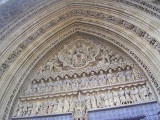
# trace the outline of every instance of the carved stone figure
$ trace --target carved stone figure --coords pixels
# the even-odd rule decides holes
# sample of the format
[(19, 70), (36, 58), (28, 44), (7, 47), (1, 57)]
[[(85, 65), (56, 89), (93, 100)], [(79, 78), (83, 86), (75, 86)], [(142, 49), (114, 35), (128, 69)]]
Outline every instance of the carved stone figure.
[(102, 108), (105, 107), (105, 93), (101, 93), (101, 100)]
[(31, 116), (39, 115), (38, 114), (39, 110), (39, 106), (37, 105), (35, 101), (31, 103), (33, 104), (33, 106), (32, 113), (31, 111)]
[(72, 64), (72, 56), (71, 51), (67, 51), (66, 49), (66, 54), (64, 56), (64, 60), (67, 61), (63, 63), (65, 63), (64, 66), (67, 66), (67, 63)]
[(38, 115), (43, 115), (43, 102), (41, 103), (38, 105), (37, 106), (37, 110), (36, 108), (37, 112), (38, 113), (34, 112)]
[(26, 116), (30, 116), (32, 112), (33, 108), (33, 103), (31, 101), (27, 103), (27, 106), (28, 110), (26, 114)]
[(48, 92), (52, 92), (54, 89), (54, 85), (52, 79), (52, 78), (47, 79), (49, 80), (47, 83), (46, 91)]
[(98, 84), (97, 77), (94, 73), (95, 72), (91, 72), (91, 75), (89, 79), (90, 79), (90, 87), (97, 87)]
[(78, 90), (79, 88), (79, 79), (78, 79), (76, 74), (75, 73), (74, 78), (72, 81), (72, 89), (74, 90)]
[(97, 106), (98, 108), (102, 108), (103, 107), (102, 100), (100, 93), (98, 92), (96, 95)]
[(150, 93), (149, 88), (145, 85), (143, 85), (142, 91), (143, 89), (144, 99), (145, 101), (149, 101), (150, 97), (149, 99)]
[(121, 104), (119, 96), (117, 92), (118, 91), (113, 91), (113, 95), (114, 103), (115, 106), (119, 106)]
[(110, 107), (114, 106), (113, 95), (112, 90), (111, 92), (109, 89), (108, 94), (109, 105)]
[(135, 87), (134, 86), (133, 92), (136, 102), (141, 102), (140, 95), (139, 94), (139, 90)]
[(81, 74), (84, 76), (81, 78), (81, 88), (87, 88), (89, 83), (87, 82), (89, 82), (87, 76), (86, 78), (86, 74), (85, 73)]
[(53, 60), (53, 67), (54, 65), (53, 70), (56, 71), (62, 71), (62, 62), (61, 64), (57, 55), (56, 54)]
[(75, 111), (73, 113), (73, 120), (86, 120), (86, 114), (85, 103), (83, 99), (82, 98), (80, 91), (79, 91), (78, 95), (78, 99), (76, 103), (75, 104)]
[(130, 96), (130, 92), (126, 87), (125, 89), (125, 93), (126, 103), (128, 104), (133, 103), (133, 102)]
[(90, 110), (91, 108), (91, 98), (88, 92), (85, 98), (85, 101), (87, 110)]
[(84, 103), (82, 101), (78, 101), (77, 103), (76, 101), (75, 107), (75, 111), (73, 115), (73, 120), (86, 120), (85, 117), (86, 119), (86, 114), (85, 107)]
[(109, 60), (111, 64), (112, 62), (112, 56), (114, 55), (113, 50), (109, 49), (111, 50), (108, 50)]
[(145, 101), (145, 98), (144, 94), (143, 89), (140, 85), (138, 88), (140, 97), (142, 101)]
[(27, 105), (27, 101), (23, 102), (23, 111), (22, 109), (23, 113), (23, 116), (26, 116), (28, 111)]
[(123, 58), (119, 55), (117, 55), (119, 54), (115, 55), (115, 62), (118, 63), (122, 63), (123, 62)]
[(113, 84), (117, 82), (116, 80), (116, 76), (115, 78), (113, 71), (112, 73), (112, 69), (109, 69), (109, 73), (107, 74), (108, 82), (109, 84)]
[(48, 67), (48, 71), (51, 72), (52, 72), (52, 71), (54, 68), (54, 64), (52, 60), (49, 60), (46, 64)]
[(123, 62), (123, 60), (121, 56), (115, 53), (111, 53), (113, 54), (110, 53), (111, 59), (110, 57), (111, 64), (112, 63), (119, 63)]
[(105, 92), (107, 93), (103, 95), (105, 95), (104, 98), (105, 101), (104, 104), (105, 107), (109, 107), (109, 99), (108, 92)]
[(131, 88), (130, 95), (132, 99), (133, 103), (137, 102), (136, 101), (136, 98), (134, 94), (134, 88)]
[(118, 71), (116, 76), (117, 76), (118, 83), (119, 82), (125, 82), (126, 81), (125, 78), (124, 72), (120, 69), (122, 68), (118, 68)]
[(125, 92), (121, 87), (119, 93), (121, 103), (122, 105), (126, 103)]
[(53, 106), (52, 113), (55, 114), (57, 113), (57, 108), (58, 110), (57, 106), (58, 108), (58, 103), (56, 99), (51, 102), (53, 102)]
[(52, 99), (49, 99), (48, 102), (48, 114), (52, 114), (53, 106), (54, 108), (54, 103)]
[(67, 84), (66, 79), (64, 82), (63, 80), (62, 87), (63, 91), (67, 91)]
[(97, 108), (97, 104), (95, 96), (95, 94), (94, 92), (91, 96), (91, 101), (92, 109), (96, 109)]
[(46, 85), (43, 79), (41, 79), (39, 84), (38, 87), (38, 93), (45, 93), (46, 87)]
[(60, 52), (59, 50), (58, 56), (59, 60), (63, 63), (63, 66), (68, 66), (72, 68), (81, 68), (87, 65), (91, 62), (95, 61), (95, 57), (98, 55), (99, 51), (99, 50), (98, 46), (90, 41), (82, 40), (76, 40), (78, 41), (74, 41), (69, 44), (64, 46), (64, 50), (63, 48)]
[(49, 102), (50, 101), (46, 100), (43, 102), (43, 114), (48, 114)]
[(85, 51), (83, 50), (85, 50), (83, 45), (82, 44), (78, 42), (76, 45), (76, 47), (74, 51), (72, 62), (74, 66), (78, 66), (79, 67), (83, 66), (86, 62), (86, 60)]
[(55, 92), (60, 92), (62, 87), (62, 80), (61, 82), (59, 77), (56, 78), (55, 87), (54, 85), (55, 89)]
[(65, 76), (66, 88), (66, 90), (70, 90), (71, 88), (71, 84), (70, 80), (67, 79), (69, 79), (68, 76)]
[(86, 50), (87, 54), (87, 57), (88, 61), (94, 61), (95, 59), (95, 57), (98, 52), (97, 48), (96, 50), (95, 47), (93, 45), (89, 45), (91, 46), (88, 46)]
[(64, 112), (69, 112), (70, 108), (70, 105), (67, 98), (65, 96), (64, 101), (64, 107), (63, 112), (66, 113)]
[(75, 102), (76, 102), (73, 97), (72, 95), (69, 101), (70, 106), (70, 110), (68, 111), (73, 112), (75, 107)]
[(128, 82), (129, 81), (134, 81), (135, 79), (135, 77), (133, 71), (132, 71), (130, 66), (127, 66), (126, 77)]
[(33, 94), (37, 93), (38, 87), (38, 86), (35, 80), (32, 82), (32, 93), (35, 93)]
[(110, 56), (108, 50), (105, 48), (101, 48), (101, 54), (100, 59), (102, 60), (100, 60), (98, 65), (101, 66), (103, 66), (105, 64), (110, 64), (111, 63), (110, 58)]
[(63, 98), (59, 98), (58, 101), (57, 109), (56, 109), (55, 113), (57, 114), (58, 113), (62, 113), (63, 111), (63, 106), (64, 108), (63, 104), (64, 106), (63, 102)]
[(99, 67), (102, 67), (105, 63), (103, 59), (97, 63), (98, 68)]
[(106, 85), (107, 83), (107, 79), (106, 75), (104, 75), (102, 70), (101, 69), (100, 74), (98, 77), (99, 85), (102, 86)]

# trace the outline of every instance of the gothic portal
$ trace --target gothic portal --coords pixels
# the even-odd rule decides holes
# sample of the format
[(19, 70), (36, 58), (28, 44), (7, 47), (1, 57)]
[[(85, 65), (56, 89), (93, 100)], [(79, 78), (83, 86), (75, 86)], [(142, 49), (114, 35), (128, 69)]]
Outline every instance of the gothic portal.
[(159, 106), (160, 98), (160, 33), (160, 8), (158, 0), (83, 0), (11, 0), (0, 2), (0, 81), (0, 120), (160, 120), (160, 110)]
[[(54, 47), (36, 64), (34, 71), (27, 77), (25, 82), (22, 86), (20, 94), (15, 104), (13, 115), (15, 117), (38, 116), (70, 113), (72, 114), (72, 118), (74, 120), (95, 120), (96, 116), (92, 115), (93, 113), (88, 111), (96, 110), (98, 109), (107, 112), (105, 108), (109, 108), (118, 107), (119, 110), (123, 109), (127, 106), (131, 107), (131, 109), (135, 109), (144, 111), (144, 113), (139, 115), (135, 116), (134, 115), (123, 117), (125, 116), (118, 117), (118, 119), (134, 119), (134, 117), (140, 117), (136, 119), (145, 117), (145, 109), (137, 109), (142, 103), (146, 103), (146, 106), (151, 104), (154, 109), (154, 114), (151, 114), (153, 116), (146, 119), (153, 118), (158, 120), (158, 115), (155, 114), (158, 110), (157, 106), (154, 101), (156, 101), (155, 96), (146, 76), (136, 62), (129, 57), (126, 53), (119, 48), (112, 44), (107, 42), (102, 39), (95, 36), (78, 32), (61, 41)], [(68, 114), (65, 119), (70, 119), (71, 119)], [(132, 108), (130, 105), (135, 105), (133, 104), (138, 104)], [(95, 117), (88, 118), (90, 114)], [(117, 119), (117, 116), (115, 117), (112, 116), (112, 119)], [(61, 115), (60, 114), (59, 119), (63, 119)], [(127, 110), (132, 113), (133, 111)], [(100, 114), (97, 116), (101, 116), (101, 111)], [(119, 107), (123, 107), (120, 109)], [(96, 111), (94, 111), (95, 115)]]

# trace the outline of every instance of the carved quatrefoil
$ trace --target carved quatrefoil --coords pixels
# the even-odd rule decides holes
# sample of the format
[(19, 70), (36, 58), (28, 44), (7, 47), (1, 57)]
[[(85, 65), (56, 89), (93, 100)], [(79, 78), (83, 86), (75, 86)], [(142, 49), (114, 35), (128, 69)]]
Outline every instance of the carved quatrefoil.
[(63, 48), (58, 54), (58, 57), (61, 62), (63, 62), (63, 66), (70, 66), (72, 68), (82, 68), (86, 66), (90, 63), (95, 61), (96, 56), (98, 55), (100, 50), (98, 46), (92, 42), (90, 41), (85, 40), (81, 39), (83, 40), (78, 40), (74, 41), (69, 44), (64, 46), (64, 50)]

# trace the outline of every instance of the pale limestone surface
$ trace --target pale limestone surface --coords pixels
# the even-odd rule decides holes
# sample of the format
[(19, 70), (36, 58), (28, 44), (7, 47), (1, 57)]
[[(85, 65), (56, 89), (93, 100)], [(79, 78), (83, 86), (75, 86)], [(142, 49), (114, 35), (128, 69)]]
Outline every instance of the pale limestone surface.
[[(79, 114), (75, 115), (75, 119), (83, 115), (86, 116), (86, 108), (96, 109), (97, 107), (106, 106), (114, 106), (119, 104), (129, 104), (154, 99), (160, 102), (160, 83), (159, 79), (160, 69), (160, 36), (159, 30), (160, 26), (160, 13), (157, 9), (153, 9), (154, 3), (150, 3), (152, 6), (143, 5), (139, 2), (127, 0), (146, 9), (140, 9), (132, 4), (121, 3), (117, 0), (100, 0), (96, 1), (90, 0), (71, 0), (59, 1), (53, 4), (46, 0), (43, 4), (38, 4), (31, 9), (27, 9), (24, 16), (21, 15), (21, 19), (16, 19), (16, 18), (1, 29), (1, 33), (0, 55), (0, 106), (0, 117), (3, 120), (7, 120), (14, 116), (26, 116), (44, 114), (48, 114), (53, 112), (58, 113), (73, 111), (73, 114), (77, 110)], [(101, 68), (104, 72), (104, 76), (108, 76), (109, 79), (104, 86), (99, 82), (100, 72)], [(70, 86), (77, 86), (82, 91), (80, 98), (77, 91)], [(86, 77), (88, 81), (88, 85), (84, 86), (79, 79), (83, 79)], [(33, 100), (31, 94), (35, 94), (34, 99), (38, 96), (40, 97), (37, 101)], [(64, 110), (64, 105), (59, 104), (61, 100), (66, 102), (65, 108)], [(56, 83), (57, 85), (56, 93), (52, 93), (52, 92)], [(102, 45), (106, 47), (105, 52), (98, 50), (104, 48), (99, 45)], [(74, 44), (77, 40), (81, 42), (81, 46)], [(46, 81), (50, 76), (52, 80), (50, 84)], [(65, 93), (60, 85), (67, 86), (65, 91)], [(46, 106), (41, 111), (37, 108), (40, 106)], [(87, 98), (91, 97), (92, 101), (85, 101), (85, 97)], [(46, 94), (50, 96), (51, 100), (41, 96), (46, 96)], [(50, 102), (55, 95), (57, 96), (53, 103)], [(78, 79), (74, 81), (73, 75), (76, 74)], [(86, 102), (92, 105), (84, 108)], [(121, 96), (119, 101), (116, 96), (116, 93)], [(65, 81), (65, 75), (68, 75), (69, 79)], [(77, 104), (72, 105), (70, 104), (72, 100)], [(107, 66), (111, 65), (112, 72)], [(59, 97), (58, 96), (66, 96), (66, 99)], [(99, 105), (94, 101), (100, 100)], [(68, 51), (70, 52), (67, 52), (64, 46), (66, 45)], [(51, 85), (50, 90), (46, 85)], [(130, 72), (127, 67), (127, 66), (131, 67)], [(99, 94), (94, 90), (100, 90)], [(40, 12), (34, 13), (40, 9), (41, 8)], [(87, 95), (88, 92), (93, 92), (89, 95)], [(37, 82), (32, 82), (35, 78)], [(144, 94), (139, 95), (139, 91)], [(56, 105), (58, 109), (55, 112)], [(85, 76), (81, 75), (86, 72)], [(111, 51), (116, 54), (114, 56)], [(16, 28), (12, 29), (13, 25)], [(92, 80), (92, 78), (97, 78), (97, 79)], [(72, 93), (74, 98), (71, 98)], [(91, 48), (96, 48), (96, 52), (95, 50)], [(123, 86), (122, 90), (119, 89)], [(57, 56), (59, 58), (53, 58)], [(114, 74), (113, 76), (109, 74)]]

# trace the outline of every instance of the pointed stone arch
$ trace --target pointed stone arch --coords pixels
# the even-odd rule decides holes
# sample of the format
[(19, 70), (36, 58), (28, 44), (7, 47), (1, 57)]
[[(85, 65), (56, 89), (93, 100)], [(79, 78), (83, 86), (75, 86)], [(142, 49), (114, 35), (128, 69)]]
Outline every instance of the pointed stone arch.
[[(31, 72), (31, 69), (37, 61), (41, 56), (47, 50), (47, 46), (53, 47), (54, 44), (58, 43), (60, 39), (63, 39), (76, 31), (95, 35), (111, 42), (122, 49), (136, 61), (139, 66), (143, 69), (149, 80), (154, 89), (155, 94), (158, 96), (159, 94), (157, 90), (159, 87), (158, 83), (159, 73), (159, 63), (158, 65), (159, 58), (159, 54), (156, 47), (151, 42), (155, 40), (159, 41), (156, 33), (151, 33), (152, 37), (148, 33), (147, 28), (145, 29), (146, 21), (137, 19), (138, 15), (133, 17), (133, 19), (125, 19), (123, 24), (118, 22), (123, 22), (116, 18), (121, 18), (124, 16), (112, 15), (107, 17), (101, 10), (89, 10), (85, 8), (87, 10), (77, 9), (68, 12), (76, 15), (70, 19), (66, 20), (64, 19), (68, 17), (66, 13), (56, 18), (56, 20), (62, 20), (62, 22), (58, 23), (56, 27), (60, 29), (55, 30), (53, 26), (46, 31), (48, 32), (42, 31), (45, 30), (39, 27), (36, 28), (32, 28), (33, 33), (30, 37), (29, 35), (25, 36), (23, 34), (17, 39), (17, 43), (23, 35), (24, 36), (22, 44), (18, 45), (19, 44), (15, 45), (16, 41), (12, 41), (12, 46), (8, 46), (13, 49), (13, 54), (6, 52), (4, 52), (8, 55), (2, 55), (4, 56), (2, 60), (4, 67), (1, 67), (7, 69), (9, 65), (9, 70), (2, 75), (2, 81), (1, 82), (5, 89), (2, 89), (3, 94), (1, 94), (1, 103), (7, 101), (9, 102), (4, 103), (2, 107), (6, 111), (2, 110), (4, 119), (8, 118), (8, 114), (20, 87), (24, 81), (25, 77)], [(49, 39), (54, 34), (56, 39), (58, 40), (51, 44), (44, 41), (53, 41)], [(150, 18), (150, 20), (156, 22), (156, 24), (151, 26), (154, 31), (157, 28), (154, 26), (158, 25), (157, 20), (158, 19), (154, 20), (154, 18)], [(109, 37), (106, 33), (112, 32), (115, 36)], [(51, 23), (48, 20), (47, 24), (43, 24), (45, 27)], [(24, 46), (25, 50), (22, 52), (24, 44), (28, 44), (28, 46)], [(144, 22), (143, 27), (137, 27)], [(15, 35), (13, 33), (8, 37), (13, 38), (11, 37)], [(146, 15), (148, 19), (149, 18), (148, 14), (143, 16), (143, 19)], [(42, 34), (44, 34), (38, 38), (35, 37)], [(138, 21), (134, 22), (134, 17)], [(95, 14), (99, 15), (101, 16), (95, 16)], [(128, 13), (124, 15), (129, 16)], [(16, 60), (15, 57), (18, 52)], [(32, 25), (30, 20), (29, 24)], [(31, 44), (28, 42), (33, 41)], [(25, 26), (21, 26), (22, 29)], [(4, 42), (3, 45), (8, 42)], [(138, 24), (136, 22), (140, 21)], [(13, 62), (12, 58), (15, 60)], [(104, 12), (107, 13), (107, 10)], [(69, 31), (68, 33), (65, 31)], [(119, 37), (115, 37), (117, 35)], [(9, 64), (6, 63), (9, 62)], [(137, 11), (139, 10), (134, 10)]]
[[(86, 23), (85, 25), (84, 23), (85, 27), (83, 27), (82, 28), (82, 23), (80, 23), (80, 25), (81, 27), (77, 28), (74, 28), (77, 30), (73, 30), (74, 32), (69, 36), (68, 37), (72, 38), (72, 35), (76, 33), (86, 34), (87, 32), (88, 36), (90, 35), (101, 38), (101, 39), (105, 39), (121, 49), (126, 52), (130, 52), (126, 54), (134, 54), (131, 52), (130, 51), (131, 50), (121, 44), (120, 42), (116, 41), (116, 36), (115, 36), (116, 34), (111, 32), (112, 31), (107, 30), (107, 32), (105, 31), (103, 31), (104, 33), (108, 33), (107, 34), (107, 35), (102, 33), (103, 28), (102, 31), (100, 28), (100, 31), (102, 32), (97, 32), (99, 31), (99, 26), (97, 30), (97, 26), (96, 25), (93, 31), (93, 24), (92, 26), (88, 25), (92, 28), (90, 29), (86, 29)], [(48, 54), (47, 53), (48, 50), (49, 52), (49, 48), (44, 50), (46, 50), (46, 52), (43, 51), (44, 56), (45, 55), (44, 53)], [(51, 46), (52, 44), (53, 43), (49, 44), (50, 48), (51, 50), (53, 46)], [(31, 73), (33, 73), (33, 71), (38, 71), (35, 69), (33, 69)], [(62, 40), (64, 39), (61, 39), (63, 43), (64, 44), (66, 43)], [(147, 74), (145, 74), (149, 77), (147, 78), (150, 79), (149, 75)], [(117, 39), (119, 37), (120, 37), (117, 33)], [(55, 46), (55, 50), (57, 50), (56, 44)], [(133, 59), (137, 60), (133, 56), (131, 55), (133, 58)], [(114, 37), (111, 35), (114, 35), (115, 39), (111, 37)], [(121, 38), (121, 40), (124, 40), (124, 38)], [(58, 45), (59, 43), (61, 41), (57, 42)], [(84, 39), (82, 35), (81, 37)], [(31, 76), (30, 74), (27, 75)], [(41, 57), (44, 58), (44, 57), (45, 56)], [(24, 87), (25, 86), (21, 87), (24, 88)], [(14, 105), (13, 108), (15, 108)], [(45, 61), (47, 60), (46, 58)], [(25, 79), (28, 80), (30, 79)], [(25, 83), (24, 80), (23, 82)], [(110, 38), (109, 36), (110, 34)], [(127, 51), (128, 49), (129, 51)], [(44, 63), (43, 61), (42, 63)], [(119, 39), (120, 41), (120, 38)], [(50, 56), (50, 53), (49, 54)], [(142, 68), (143, 70), (143, 67)], [(158, 99), (158, 96), (157, 97)]]

